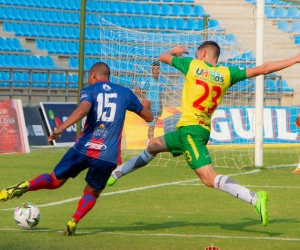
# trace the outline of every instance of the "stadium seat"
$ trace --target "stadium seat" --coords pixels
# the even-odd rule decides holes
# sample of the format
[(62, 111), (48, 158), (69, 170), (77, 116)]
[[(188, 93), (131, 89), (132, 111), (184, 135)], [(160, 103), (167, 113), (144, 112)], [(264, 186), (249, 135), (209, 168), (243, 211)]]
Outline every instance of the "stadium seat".
[(134, 7), (133, 3), (129, 2), (125, 2), (125, 9), (127, 14), (133, 14), (134, 12)]
[(143, 14), (143, 8), (142, 4), (138, 3), (134, 3), (134, 13), (139, 15), (142, 14)]
[(26, 21), (28, 21), (29, 20), (28, 13), (26, 9), (20, 8), (19, 11), (19, 15), (20, 13), (21, 20)]
[(133, 28), (135, 28), (139, 29), (141, 26), (141, 22), (139, 18), (140, 17), (138, 17), (134, 15), (134, 17), (133, 15), (131, 19), (132, 21)]
[(143, 10), (142, 11), (144, 15), (154, 15), (154, 13), (152, 13), (152, 10), (153, 6), (149, 4), (144, 3), (142, 6)]
[(143, 28), (149, 28), (149, 21), (147, 17), (146, 16), (142, 16), (140, 17), (141, 25), (140, 27)]
[(12, 24), (9, 22), (3, 22), (3, 30), (6, 32), (14, 32)]
[(176, 19), (175, 23), (176, 21), (176, 29), (179, 30), (184, 30), (185, 28), (185, 23), (183, 19), (181, 18), (176, 18), (175, 21)]
[(170, 5), (166, 4), (162, 4), (161, 7), (161, 15), (164, 16), (169, 16), (171, 11)]
[(86, 4), (86, 10), (87, 12), (91, 12), (95, 11), (95, 8), (94, 1), (87, 1)]
[(287, 13), (288, 13), (286, 9), (283, 7), (276, 7), (274, 13), (274, 17), (277, 18), (287, 18)]
[(159, 17), (158, 20), (158, 28), (161, 29), (166, 29), (167, 28), (167, 24), (165, 18), (161, 17)]
[(50, 54), (55, 53), (57, 52), (55, 50), (53, 44), (51, 40), (46, 40), (44, 41), (45, 45), (45, 46), (48, 51), (48, 53), (52, 53)]
[(180, 5), (176, 4), (173, 4), (169, 13), (169, 16), (181, 16), (182, 11)]
[(50, 25), (52, 26), (48, 26), (50, 27), (50, 31), (52, 35), (53, 38), (60, 38), (60, 34), (58, 30), (58, 26), (54, 25)]
[[(80, 3), (78, 1), (70, 0), (64, 0), (67, 1), (67, 5), (70, 10), (78, 10), (79, 8), (79, 6), (75, 3)], [(99, 8), (98, 10), (100, 10)]]
[(156, 17), (150, 16), (149, 21), (149, 28), (157, 29), (159, 25), (158, 24), (158, 19)]
[(117, 5), (117, 7), (118, 13), (123, 14), (127, 13), (126, 12), (125, 4), (122, 2), (120, 1), (116, 3)]
[(233, 43), (237, 43), (237, 42), (236, 38), (234, 34), (226, 34), (225, 38), (227, 42), (228, 41)]
[(108, 2), (108, 8), (110, 13), (117, 13), (118, 12), (116, 3), (112, 1), (108, 1), (107, 4)]
[(275, 9), (271, 7), (265, 7), (265, 14), (267, 18), (275, 18)]
[(193, 9), (192, 10), (192, 11), (189, 16), (193, 17), (197, 17), (199, 18), (204, 15), (206, 14), (204, 8), (200, 5), (194, 5)]
[(172, 30), (176, 28), (176, 25), (174, 19), (170, 18), (166, 18), (167, 24), (167, 29), (171, 29)]
[(1, 37), (0, 38), (0, 50), (3, 51), (11, 51), (12, 48), (9, 47), (7, 43), (5, 38)]
[(300, 16), (299, 9), (295, 7), (291, 7), (293, 8), (288, 8), (287, 15), (286, 17), (289, 18), (295, 19), (300, 18)]
[(290, 33), (291, 32), (299, 32), (300, 30), (300, 22), (294, 21), (293, 21), (291, 25)]
[(278, 29), (283, 31), (284, 32), (289, 32), (291, 31), (291, 27), (290, 22), (281, 20), (279, 20), (277, 24), (277, 27)]
[(159, 5), (157, 4), (152, 4), (151, 7), (151, 14), (154, 15), (160, 15), (161, 11), (161, 9)]
[(12, 13), (12, 9), (9, 7), (3, 7), (4, 12), (4, 16), (6, 20), (14, 20), (13, 14)]
[(132, 20), (129, 16), (124, 16), (124, 18), (123, 18), (126, 25), (126, 28), (133, 28), (134, 26)]
[(19, 11), (19, 8), (12, 8), (12, 19), (14, 20), (18, 20), (16, 21), (22, 20), (22, 16), (21, 18)]
[(78, 13), (70, 12), (70, 20), (71, 20), (73, 24), (79, 24), (79, 22), (80, 24), (79, 17)]
[(192, 30), (197, 31), (201, 30), (198, 25), (196, 21), (193, 19), (187, 19), (185, 29), (188, 30)]
[(275, 80), (267, 78), (265, 81), (264, 85), (266, 93), (267, 92), (274, 92), (278, 91), (278, 89), (276, 85)]

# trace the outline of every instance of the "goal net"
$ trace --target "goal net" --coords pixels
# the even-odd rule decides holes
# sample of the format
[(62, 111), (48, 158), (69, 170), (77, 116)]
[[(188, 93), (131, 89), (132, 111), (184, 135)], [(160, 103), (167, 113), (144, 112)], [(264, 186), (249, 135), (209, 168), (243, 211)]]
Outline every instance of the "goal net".
[[(238, 66), (242, 68), (255, 66), (255, 57), (252, 50), (240, 44), (232, 34), (227, 34), (219, 27), (202, 31), (168, 33), (166, 32), (159, 33), (155, 32), (143, 32), (131, 29), (126, 29), (115, 25), (99, 17), (100, 47), (100, 60), (106, 62), (111, 68), (111, 81), (129, 88), (139, 96), (146, 96), (152, 99), (152, 105), (157, 113), (161, 102), (162, 111), (155, 123), (148, 124), (131, 112), (127, 114), (123, 132), (122, 149), (122, 154), (129, 157), (136, 155), (144, 148), (151, 133), (156, 137), (175, 129), (176, 124), (180, 116), (181, 106), (181, 94), (184, 82), (184, 76), (181, 72), (170, 66), (162, 63), (158, 63), (158, 58), (161, 53), (178, 45), (183, 45), (189, 52), (189, 56), (194, 58), (198, 47), (204, 40), (212, 40), (217, 42), (221, 48), (219, 63), (226, 66)], [(217, 109), (213, 115), (210, 140), (208, 146), (214, 165), (221, 167), (237, 167), (254, 166), (255, 114), (255, 79), (248, 79), (237, 84), (230, 88)], [(289, 157), (289, 161), (282, 162), (283, 165), (298, 162), (299, 150), (289, 144), (299, 140), (294, 122), (300, 110), (294, 107), (285, 107), (280, 104), (280, 93), (274, 91), (269, 93), (274, 105), (264, 107), (264, 144), (271, 147), (265, 150), (273, 156), (279, 154)], [(164, 153), (157, 156), (159, 165), (169, 165), (186, 164), (183, 157), (173, 158), (171, 154)], [(274, 74), (266, 77), (264, 81), (281, 82), (283, 77)], [(269, 159), (267, 166), (277, 165), (278, 161)]]

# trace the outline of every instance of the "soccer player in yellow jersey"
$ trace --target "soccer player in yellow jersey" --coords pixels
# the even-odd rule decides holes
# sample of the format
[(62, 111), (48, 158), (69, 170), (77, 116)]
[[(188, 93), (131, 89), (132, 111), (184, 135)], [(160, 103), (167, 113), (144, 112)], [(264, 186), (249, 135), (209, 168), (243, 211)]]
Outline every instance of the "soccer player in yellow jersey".
[(185, 82), (182, 95), (182, 114), (175, 131), (168, 133), (163, 136), (151, 139), (146, 149), (137, 156), (115, 169), (112, 173), (107, 185), (113, 185), (118, 178), (148, 164), (159, 152), (170, 152), (175, 156), (184, 155), (188, 164), (195, 172), (205, 185), (218, 189), (230, 194), (235, 197), (253, 205), (260, 216), (264, 226), (268, 225), (268, 213), (267, 208), (268, 194), (264, 191), (260, 191), (256, 193), (240, 185), (230, 177), (216, 174), (212, 166), (212, 161), (206, 146), (210, 136), (211, 118), (219, 103), (229, 87), (242, 80), (264, 74), (268, 74), (291, 66), (300, 62), (300, 54), (295, 57), (279, 61), (266, 63), (260, 66), (244, 69), (240, 69), (237, 67), (231, 67), (217, 66), (217, 62), (220, 54), (220, 46), (215, 42), (211, 41), (207, 41), (198, 47), (195, 59), (188, 57), (180, 57), (187, 52), (184, 47), (180, 46), (175, 47), (161, 54), (159, 60), (162, 62), (173, 66), (185, 74)]

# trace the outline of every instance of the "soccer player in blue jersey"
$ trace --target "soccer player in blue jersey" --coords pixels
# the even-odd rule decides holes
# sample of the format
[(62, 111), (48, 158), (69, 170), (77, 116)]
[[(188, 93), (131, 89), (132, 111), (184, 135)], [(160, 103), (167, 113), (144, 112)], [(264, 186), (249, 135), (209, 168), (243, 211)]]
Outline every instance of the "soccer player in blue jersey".
[(83, 195), (78, 204), (77, 209), (70, 220), (65, 227), (64, 232), (65, 235), (74, 235), (78, 223), (94, 206), (98, 197), (105, 187), (106, 183), (112, 172), (120, 161), (120, 150), (121, 136), (126, 110), (133, 111), (146, 121), (149, 122), (153, 120), (153, 115), (150, 109), (150, 103), (147, 99), (142, 100), (143, 106), (131, 90), (113, 83), (109, 82), (110, 72), (109, 68), (104, 62), (100, 62), (93, 65), (88, 76), (88, 87), (82, 89), (80, 99), (80, 105), (63, 124), (50, 134), (48, 140), (51, 141), (60, 137), (64, 130), (87, 116), (84, 128), (73, 147), (69, 149), (54, 169), (52, 173), (44, 173), (29, 181), (24, 181), (14, 186), (3, 189), (0, 193), (0, 201), (6, 201), (16, 197), (20, 197), (23, 193), (43, 189), (55, 189), (60, 187), (70, 178), (75, 178), (82, 170), (89, 169), (85, 179), (87, 183)]
[(143, 80), (140, 84), (140, 86), (136, 88), (137, 93), (140, 97), (145, 98), (151, 102), (151, 110), (153, 114), (154, 118), (153, 121), (148, 123), (149, 124), (148, 133), (148, 139), (150, 139), (154, 138), (154, 131), (156, 124), (157, 120), (158, 120), (162, 113), (162, 108), (161, 95), (164, 90), (166, 90), (167, 81), (164, 77), (160, 75), (160, 62), (155, 60), (152, 64), (152, 75), (143, 79)]

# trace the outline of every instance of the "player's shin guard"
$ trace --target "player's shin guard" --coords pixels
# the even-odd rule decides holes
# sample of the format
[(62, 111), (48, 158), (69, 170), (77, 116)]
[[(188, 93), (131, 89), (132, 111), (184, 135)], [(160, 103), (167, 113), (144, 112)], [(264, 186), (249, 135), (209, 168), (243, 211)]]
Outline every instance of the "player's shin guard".
[(214, 188), (218, 189), (227, 193), (237, 198), (252, 204), (254, 205), (256, 202), (258, 197), (256, 193), (242, 186), (228, 176), (219, 175), (215, 177), (214, 184)]
[(98, 197), (91, 193), (86, 190), (84, 190), (84, 194), (80, 200), (79, 201), (77, 209), (72, 218), (76, 219), (77, 224), (92, 208), (93, 208), (95, 204)]
[(47, 173), (45, 173), (38, 176), (34, 179), (29, 181), (30, 186), (29, 187), (27, 191), (33, 191), (41, 189), (55, 189), (59, 187), (60, 187), (60, 185), (56, 178), (52, 175)]

